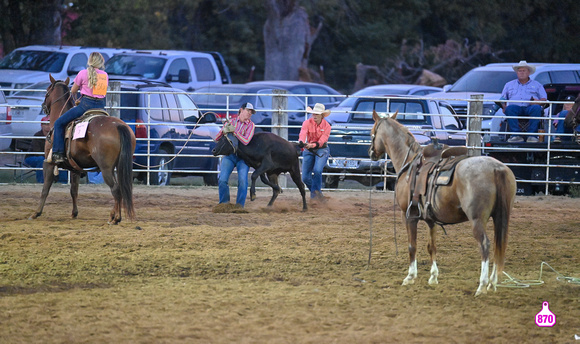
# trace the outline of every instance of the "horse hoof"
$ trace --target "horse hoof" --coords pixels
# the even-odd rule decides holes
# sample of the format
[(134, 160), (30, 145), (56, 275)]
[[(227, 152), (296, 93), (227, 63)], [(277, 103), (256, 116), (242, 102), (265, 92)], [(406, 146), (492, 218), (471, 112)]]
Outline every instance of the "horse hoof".
[(406, 277), (408, 278), (405, 278), (402, 284), (403, 286), (407, 285), (411, 285), (415, 282), (413, 278)]
[(438, 283), (437, 277), (431, 277), (428, 282), (430, 286), (431, 285), (437, 285)]
[(492, 283), (490, 283), (489, 285), (488, 283), (487, 290), (489, 291), (493, 289), (494, 292), (498, 291), (497, 290), (496, 285)]
[(250, 198), (251, 201), (255, 201), (256, 197), (255, 195), (251, 195)]
[(40, 214), (35, 213), (29, 216), (31, 217), (27, 218), (30, 220), (33, 220), (37, 218)]
[(475, 294), (475, 297), (477, 297), (482, 294), (486, 294), (487, 293), (487, 289), (484, 287), (480, 286), (477, 290)]

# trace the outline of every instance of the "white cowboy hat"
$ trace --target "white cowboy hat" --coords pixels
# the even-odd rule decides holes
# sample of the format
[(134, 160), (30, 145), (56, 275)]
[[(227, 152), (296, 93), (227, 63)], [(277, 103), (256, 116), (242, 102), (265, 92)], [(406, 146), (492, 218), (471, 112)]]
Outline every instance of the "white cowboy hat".
[(320, 114), (324, 117), (328, 116), (331, 112), (330, 110), (325, 110), (325, 106), (324, 105), (320, 103), (316, 103), (314, 107), (314, 108), (307, 107), (306, 111), (307, 113), (316, 114)]
[(512, 66), (513, 70), (517, 72), (518, 69), (524, 67), (529, 69), (531, 75), (532, 74), (535, 72), (536, 68), (535, 66), (530, 65), (524, 60), (523, 60), (519, 62), (519, 64)]

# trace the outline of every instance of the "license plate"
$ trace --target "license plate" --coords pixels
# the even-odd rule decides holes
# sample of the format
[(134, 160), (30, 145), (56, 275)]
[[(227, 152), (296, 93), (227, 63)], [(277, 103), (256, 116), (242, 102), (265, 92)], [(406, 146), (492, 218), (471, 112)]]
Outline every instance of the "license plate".
[(343, 159), (335, 159), (335, 163), (337, 166), (338, 167), (350, 169), (354, 169), (358, 168), (359, 164), (359, 161), (357, 160)]

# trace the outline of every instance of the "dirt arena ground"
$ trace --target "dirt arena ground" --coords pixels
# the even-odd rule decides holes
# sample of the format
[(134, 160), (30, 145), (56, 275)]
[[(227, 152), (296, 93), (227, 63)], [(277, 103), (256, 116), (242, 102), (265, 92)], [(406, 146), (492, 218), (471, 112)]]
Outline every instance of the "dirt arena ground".
[[(580, 278), (580, 235), (579, 199), (564, 197), (518, 197), (513, 211), (505, 271), (517, 280), (541, 280), (545, 283), (522, 288), (504, 287), (475, 299), (480, 269), (480, 256), (468, 224), (449, 226), (438, 234), (439, 286), (428, 286), (430, 262), (426, 248), (427, 232), (425, 224), (420, 226), (418, 258), (419, 274), (416, 285), (400, 286), (408, 267), (406, 235), (398, 213), (394, 219), (393, 193), (343, 192), (326, 193), (331, 199), (325, 204), (310, 203), (308, 212), (301, 212), (298, 192), (289, 189), (279, 197), (272, 209), (266, 207), (270, 192), (260, 189), (256, 202), (247, 202), (246, 213), (213, 213), (217, 200), (217, 188), (185, 187), (162, 188), (135, 186), (136, 220), (115, 226), (105, 224), (113, 202), (107, 187), (82, 184), (79, 199), (79, 218), (70, 220), (71, 204), (67, 186), (54, 185), (42, 216), (36, 220), (26, 220), (37, 206), (40, 185), (5, 185), (0, 187), (0, 342), (5, 343), (485, 343), (579, 343), (574, 334), (580, 335), (580, 285), (556, 279), (559, 275), (545, 265), (540, 276), (543, 261), (564, 276)], [(554, 327), (538, 327), (533, 320), (546, 300), (557, 320)], [(373, 232), (371, 265), (367, 267), (370, 228)], [(493, 237), (490, 223), (488, 234)]]

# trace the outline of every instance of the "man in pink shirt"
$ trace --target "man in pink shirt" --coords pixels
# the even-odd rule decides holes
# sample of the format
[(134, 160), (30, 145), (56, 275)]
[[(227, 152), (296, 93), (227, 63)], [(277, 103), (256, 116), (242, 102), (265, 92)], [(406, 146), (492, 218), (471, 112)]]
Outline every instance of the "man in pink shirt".
[[(237, 167), (238, 175), (238, 188), (236, 202), (236, 206), (243, 208), (244, 207), (247, 194), (249, 166), (243, 160), (234, 153), (233, 154), (222, 157), (218, 182), (219, 203), (230, 203), (229, 185), (228, 182), (233, 169)], [(255, 112), (253, 105), (249, 102), (242, 105), (240, 109), (237, 117), (230, 122), (226, 123), (215, 139), (217, 142), (222, 136), (230, 134), (234, 136), (241, 144), (246, 145), (250, 142), (254, 134), (255, 127), (253, 122), (251, 121), (251, 117)]]
[(313, 115), (303, 123), (299, 136), (299, 141), (305, 143), (303, 151), (302, 174), (302, 180), (311, 192), (311, 198), (324, 201), (325, 199), (321, 191), (322, 185), (322, 173), (329, 156), (329, 150), (327, 143), (330, 134), (331, 126), (324, 118), (330, 114), (330, 110), (326, 110), (323, 104), (318, 103), (312, 108), (308, 107), (307, 112)]

